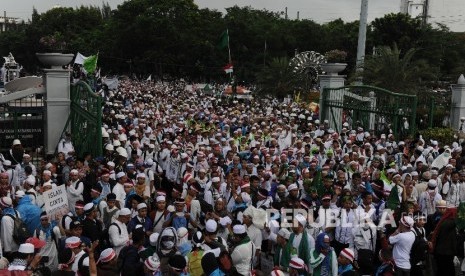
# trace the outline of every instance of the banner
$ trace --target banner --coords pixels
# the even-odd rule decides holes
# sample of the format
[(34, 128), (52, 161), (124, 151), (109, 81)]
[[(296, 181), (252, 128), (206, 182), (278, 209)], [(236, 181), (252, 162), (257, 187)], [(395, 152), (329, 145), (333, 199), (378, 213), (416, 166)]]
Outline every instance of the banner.
[(50, 220), (54, 220), (68, 213), (69, 209), (66, 189), (66, 185), (61, 185), (51, 190), (44, 192), (42, 195), (45, 203), (44, 208), (48, 215)]
[(108, 86), (109, 90), (116, 90), (118, 86), (119, 82), (117, 77), (113, 78), (103, 78), (102, 82)]

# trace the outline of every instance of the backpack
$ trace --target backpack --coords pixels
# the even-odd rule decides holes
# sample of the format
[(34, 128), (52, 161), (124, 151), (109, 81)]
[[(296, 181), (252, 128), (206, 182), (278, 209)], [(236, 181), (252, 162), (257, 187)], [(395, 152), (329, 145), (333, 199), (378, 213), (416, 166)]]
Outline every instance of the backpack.
[(118, 229), (119, 234), (121, 235), (121, 228), (116, 223), (112, 223), (104, 230), (102, 235), (100, 248), (103, 250), (104, 249), (111, 248), (113, 247), (110, 241), (109, 234), (109, 228), (113, 225), (117, 227)]
[(410, 252), (410, 262), (412, 266), (417, 264), (422, 261), (425, 261), (427, 256), (428, 244), (421, 233), (418, 233), (416, 229), (412, 231), (415, 235), (415, 239)]
[(12, 214), (6, 214), (13, 219), (14, 223), (13, 235), (13, 239), (18, 245), (24, 243), (25, 243), (26, 239), (30, 237), (30, 235), (27, 229), (26, 225), (18, 215), (17, 211), (15, 209), (15, 215), (17, 216), (10, 215)]
[(201, 263), (202, 258), (204, 254), (204, 250), (201, 250), (197, 251), (189, 252), (187, 256), (188, 258), (188, 269), (189, 275), (194, 276), (202, 276), (204, 273)]
[(64, 229), (66, 229), (66, 218), (70, 218), (73, 221), (77, 219), (76, 217), (75, 219), (75, 217), (68, 214), (66, 214), (62, 217), (61, 222), (61, 227)]

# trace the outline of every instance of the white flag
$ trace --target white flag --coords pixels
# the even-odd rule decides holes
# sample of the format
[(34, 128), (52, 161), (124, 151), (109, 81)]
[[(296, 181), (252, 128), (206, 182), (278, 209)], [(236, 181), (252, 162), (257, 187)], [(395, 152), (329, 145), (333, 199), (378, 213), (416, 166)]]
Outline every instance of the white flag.
[(151, 81), (152, 80), (152, 76), (151, 75), (145, 80), (147, 81)]
[(84, 61), (89, 57), (87, 57), (78, 52), (76, 55), (75, 59), (74, 64), (78, 64), (83, 65)]

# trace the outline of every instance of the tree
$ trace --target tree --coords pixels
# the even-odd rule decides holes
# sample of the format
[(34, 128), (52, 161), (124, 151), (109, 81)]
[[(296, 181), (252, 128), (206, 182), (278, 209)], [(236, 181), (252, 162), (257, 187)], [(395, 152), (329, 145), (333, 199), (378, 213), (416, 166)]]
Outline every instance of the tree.
[(395, 43), (392, 48), (385, 46), (378, 48), (376, 55), (366, 58), (363, 66), (363, 70), (362, 74), (364, 83), (379, 87), (399, 93), (416, 94), (425, 86), (425, 79), (429, 79), (434, 78), (434, 73), (432, 68), (423, 60), (413, 60), (416, 53), (416, 49), (409, 49), (403, 56)]
[(281, 57), (279, 58), (273, 58), (269, 65), (262, 69), (257, 75), (257, 83), (258, 89), (257, 93), (264, 95), (273, 95), (278, 97), (283, 98), (290, 94), (292, 94), (297, 86), (296, 79), (293, 72), (291, 67), (289, 65), (289, 59), (286, 57)]
[(397, 44), (398, 48), (403, 52), (413, 48), (418, 48), (420, 40), (424, 35), (426, 31), (430, 26), (423, 27), (421, 20), (413, 18), (406, 14), (400, 13), (396, 14), (392, 13), (384, 16), (384, 17), (375, 19), (371, 25), (373, 30), (372, 35), (376, 47)]

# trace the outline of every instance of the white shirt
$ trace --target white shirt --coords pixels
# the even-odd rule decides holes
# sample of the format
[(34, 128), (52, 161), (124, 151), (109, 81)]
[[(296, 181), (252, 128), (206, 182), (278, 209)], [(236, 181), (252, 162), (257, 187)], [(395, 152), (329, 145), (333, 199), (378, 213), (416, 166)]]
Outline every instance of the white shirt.
[(394, 246), (393, 251), (393, 258), (396, 264), (399, 268), (406, 269), (411, 269), (410, 258), (410, 252), (415, 239), (415, 234), (409, 230), (408, 232), (400, 233), (394, 236), (389, 236), (389, 242)]
[(349, 248), (353, 248), (354, 236), (352, 232), (352, 230), (355, 220), (355, 215), (353, 210), (349, 208), (349, 211), (343, 209), (339, 212), (341, 212), (339, 216), (340, 220), (340, 224), (335, 228), (335, 239), (340, 242), (344, 244), (349, 244)]
[(247, 233), (250, 238), (250, 239), (254, 244), (256, 249), (261, 249), (262, 239), (262, 233), (255, 225), (251, 224), (248, 228), (247, 226)]
[(120, 229), (120, 230), (114, 225), (110, 225), (108, 231), (109, 236), (109, 240), (114, 249), (116, 254), (118, 255), (122, 248), (128, 244), (129, 238), (127, 227), (125, 224), (118, 220), (117, 219), (114, 223), (118, 225)]
[(124, 186), (120, 183), (116, 183), (114, 187), (113, 186), (112, 194), (113, 192), (116, 196), (116, 199), (119, 203), (120, 204), (120, 208), (124, 208), (125, 202), (126, 193), (124, 190)]
[(242, 275), (249, 275), (251, 271), (252, 264), (252, 260), (255, 254), (255, 247), (252, 242), (250, 242), (243, 244), (239, 245), (235, 248), (231, 254), (232, 262), (238, 273)]
[(369, 227), (365, 229), (360, 226), (358, 226), (352, 229), (354, 237), (354, 249), (355, 258), (359, 257), (358, 256), (358, 250), (361, 249), (368, 249), (373, 251), (374, 252), (376, 248), (376, 243), (377, 235), (376, 228), (371, 228)]
[(78, 270), (78, 265), (79, 261), (81, 258), (85, 253), (85, 251), (81, 250), (80, 252), (75, 255), (75, 259), (73, 264), (72, 267), (72, 271), (77, 272)]
[(65, 158), (67, 158), (69, 157), (68, 153), (70, 152), (74, 152), (75, 150), (73, 145), (71, 141), (66, 141), (65, 139), (61, 139), (58, 145), (58, 152), (61, 152), (65, 154)]
[[(0, 231), (1, 243), (3, 247), (4, 252), (15, 252), (19, 249), (19, 245), (13, 240), (14, 220), (10, 216), (6, 215), (4, 215), (1, 220), (1, 226)], [(17, 212), (17, 213), (19, 217), (19, 212)]]

